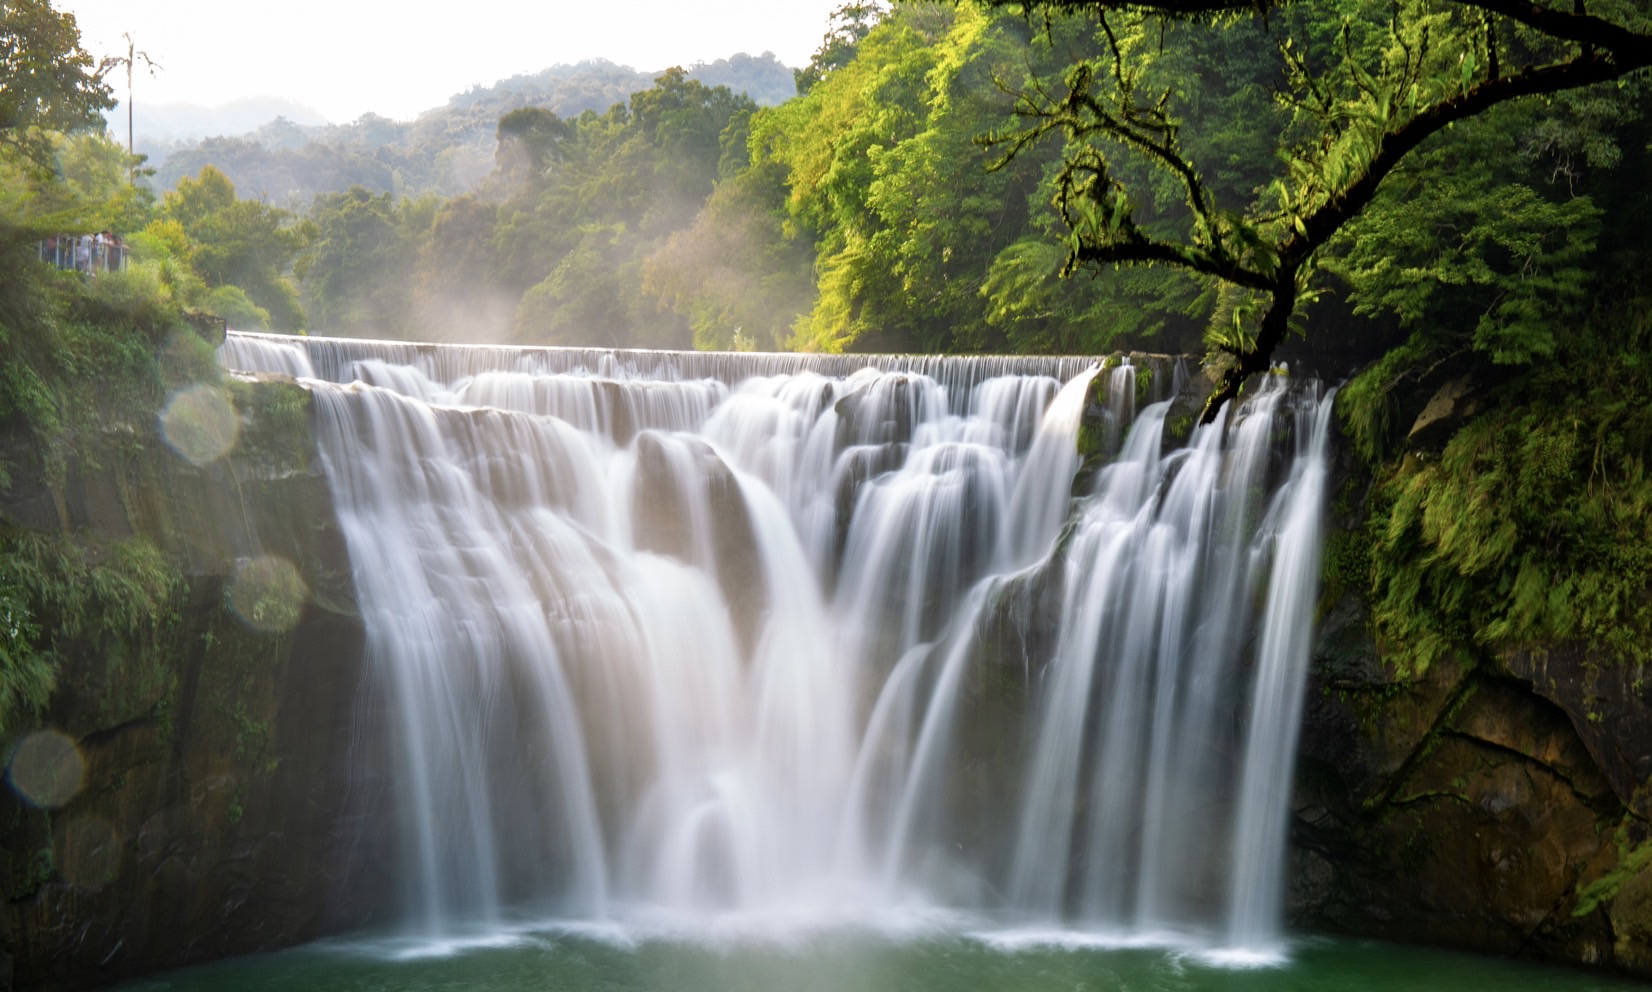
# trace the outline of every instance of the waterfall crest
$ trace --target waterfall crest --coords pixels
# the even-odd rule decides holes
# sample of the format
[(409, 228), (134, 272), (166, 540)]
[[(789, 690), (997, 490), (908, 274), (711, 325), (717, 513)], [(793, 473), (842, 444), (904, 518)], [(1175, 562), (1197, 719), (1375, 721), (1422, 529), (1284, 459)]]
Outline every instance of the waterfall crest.
[[(395, 726), (396, 784), (411, 919), (428, 936), (493, 925), (527, 911), (566, 918), (866, 922), (898, 908), (955, 910), (1008, 926), (1063, 926), (1123, 934), (1170, 933), (1205, 946), (1266, 948), (1278, 942), (1288, 792), (1317, 582), (1330, 398), (1281, 376), (1174, 452), (1162, 452), (1168, 396), (1181, 374), (1169, 361), (1098, 368), (1089, 360), (741, 355), (463, 347), (231, 334), (220, 352), (226, 367), (299, 376), (316, 396), (318, 442), (352, 559), (375, 679)], [(1081, 473), (1080, 447), (1104, 466)]]

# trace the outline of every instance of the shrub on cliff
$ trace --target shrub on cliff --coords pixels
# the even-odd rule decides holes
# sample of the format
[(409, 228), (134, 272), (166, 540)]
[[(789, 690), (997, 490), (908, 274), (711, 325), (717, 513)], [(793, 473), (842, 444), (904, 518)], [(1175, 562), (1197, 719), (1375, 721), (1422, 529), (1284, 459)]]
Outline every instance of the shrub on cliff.
[(174, 618), (182, 578), (175, 565), (145, 538), (106, 543), (69, 535), (45, 534), (7, 527), (0, 529), (0, 741), (16, 728), (21, 719), (43, 708), (54, 689), (60, 656), (68, 650), (93, 651), (113, 664)]
[[(1652, 447), (1652, 326), (1644, 299), (1628, 299), (1572, 331), (1555, 362), (1504, 379), (1472, 386), (1474, 410), (1441, 442), (1413, 441), (1396, 459), (1375, 462), (1376, 482), (1366, 536), (1373, 624), (1388, 657), (1415, 673), (1457, 648), (1472, 647), (1491, 652), (1535, 644), (1577, 643), (1634, 665), (1652, 661), (1652, 486), (1646, 458)], [(1392, 443), (1394, 412), (1379, 383), (1419, 357), (1409, 352), (1372, 368), (1356, 382), (1343, 406), (1345, 420), (1368, 455)]]

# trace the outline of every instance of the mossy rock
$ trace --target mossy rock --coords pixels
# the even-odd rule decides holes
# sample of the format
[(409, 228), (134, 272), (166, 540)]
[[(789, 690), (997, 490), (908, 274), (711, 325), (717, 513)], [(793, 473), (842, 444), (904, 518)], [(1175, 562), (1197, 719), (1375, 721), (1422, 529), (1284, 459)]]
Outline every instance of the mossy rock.
[(1619, 888), (1607, 912), (1611, 922), (1614, 939), (1614, 963), (1621, 967), (1643, 974), (1652, 972), (1652, 859), (1644, 859), (1642, 864)]

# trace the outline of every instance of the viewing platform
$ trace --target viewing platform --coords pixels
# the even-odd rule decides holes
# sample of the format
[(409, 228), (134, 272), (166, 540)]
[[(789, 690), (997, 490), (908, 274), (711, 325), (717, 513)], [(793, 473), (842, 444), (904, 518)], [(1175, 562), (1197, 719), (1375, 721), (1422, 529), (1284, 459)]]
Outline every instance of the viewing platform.
[(51, 236), (37, 243), (38, 258), (60, 269), (77, 271), (92, 275), (102, 272), (127, 269), (129, 259), (129, 248), (120, 236), (106, 231), (92, 234)]

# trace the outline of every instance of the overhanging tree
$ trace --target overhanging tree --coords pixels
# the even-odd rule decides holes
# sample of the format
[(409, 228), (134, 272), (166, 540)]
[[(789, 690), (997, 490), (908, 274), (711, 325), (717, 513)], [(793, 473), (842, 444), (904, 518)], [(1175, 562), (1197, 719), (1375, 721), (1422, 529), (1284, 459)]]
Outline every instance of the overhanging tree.
[[(1372, 204), (1385, 180), (1421, 145), (1449, 128), (1515, 100), (1560, 93), (1631, 77), (1652, 66), (1652, 16), (1631, 0), (1540, 2), (1536, 0), (1353, 0), (1327, 5), (1278, 0), (987, 0), (990, 5), (1018, 9), (1037, 19), (1074, 14), (1094, 18), (1108, 54), (1070, 67), (1060, 86), (1024, 93), (1019, 107), (1027, 126), (995, 137), (1010, 157), (1046, 135), (1061, 134), (1070, 142), (1056, 201), (1071, 232), (1066, 272), (1088, 266), (1168, 265), (1197, 273), (1219, 285), (1221, 323), (1211, 342), (1228, 360), (1203, 412), (1208, 423), (1252, 375), (1265, 371), (1298, 316), (1324, 289), (1324, 252), (1338, 234)], [(1230, 26), (1260, 17), (1278, 49), (1280, 99), (1291, 119), (1279, 136), (1283, 171), (1251, 204), (1220, 203), (1184, 145), (1171, 87), (1153, 70), (1167, 31), (1186, 21)], [(1168, 224), (1161, 208), (1164, 185), (1126, 181), (1121, 151), (1149, 164), (1175, 190), (1182, 216)], [(1323, 22), (1328, 11), (1341, 18), (1330, 44), (1306, 45), (1303, 12)]]

